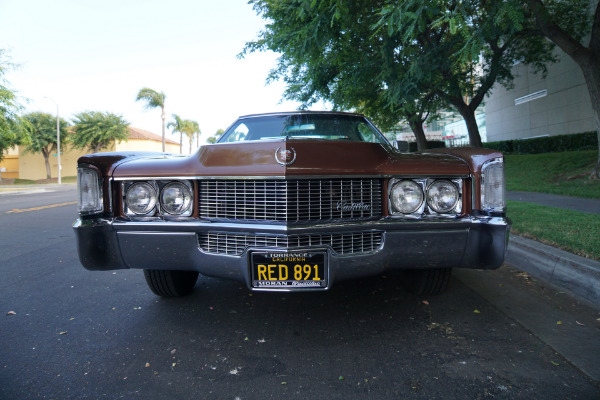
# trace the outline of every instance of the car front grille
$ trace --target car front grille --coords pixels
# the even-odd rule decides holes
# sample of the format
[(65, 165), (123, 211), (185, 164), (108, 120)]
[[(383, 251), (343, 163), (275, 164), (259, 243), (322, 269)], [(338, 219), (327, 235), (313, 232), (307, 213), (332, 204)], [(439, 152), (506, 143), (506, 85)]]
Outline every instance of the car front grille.
[(376, 252), (382, 248), (384, 238), (383, 231), (367, 231), (363, 232), (285, 235), (255, 234), (242, 234), (207, 232), (198, 235), (199, 246), (202, 251), (209, 254), (230, 255), (240, 256), (249, 247), (256, 248), (290, 249), (308, 247), (329, 247), (338, 255), (356, 255)]
[(382, 192), (380, 179), (341, 178), (339, 179), (304, 179), (292, 180), (270, 179), (257, 180), (231, 179), (203, 180), (199, 181), (199, 209), (200, 217), (205, 219), (294, 223), (313, 223), (348, 220), (367, 220), (380, 217), (382, 213)]

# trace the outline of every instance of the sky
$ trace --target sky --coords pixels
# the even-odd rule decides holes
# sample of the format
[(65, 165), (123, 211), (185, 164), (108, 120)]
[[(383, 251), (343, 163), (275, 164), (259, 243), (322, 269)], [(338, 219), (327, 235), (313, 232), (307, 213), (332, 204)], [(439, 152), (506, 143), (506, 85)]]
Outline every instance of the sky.
[(123, 116), (132, 126), (161, 134), (160, 109), (144, 110), (144, 103), (135, 101), (137, 93), (144, 86), (166, 94), (165, 109), (169, 121), (172, 114), (198, 122), (202, 132), (201, 143), (219, 129), (225, 129), (240, 115), (264, 112), (295, 110), (299, 103), (281, 100), (285, 85), (281, 82), (266, 84), (267, 74), (276, 65), (277, 54), (270, 52), (253, 53), (240, 60), (237, 56), (246, 43), (257, 38), (266, 23), (245, 0), (101, 0), (0, 0), (0, 48), (8, 51), (11, 61), (21, 67), (6, 74), (10, 86), (23, 100), (26, 112), (40, 111), (55, 114), (58, 105), (61, 118), (69, 120), (77, 113), (87, 111), (112, 112)]

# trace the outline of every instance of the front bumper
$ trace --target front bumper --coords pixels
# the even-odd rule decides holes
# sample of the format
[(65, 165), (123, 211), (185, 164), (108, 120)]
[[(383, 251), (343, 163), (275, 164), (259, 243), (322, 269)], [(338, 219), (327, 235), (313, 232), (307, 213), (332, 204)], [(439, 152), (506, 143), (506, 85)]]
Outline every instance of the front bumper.
[(376, 275), (392, 269), (462, 268), (497, 269), (503, 262), (507, 246), (511, 222), (508, 218), (494, 217), (475, 218), (471, 217), (458, 220), (447, 220), (411, 221), (391, 219), (365, 223), (293, 227), (272, 225), (207, 223), (203, 222), (140, 222), (98, 219), (78, 219), (74, 225), (80, 261), (85, 268), (91, 270), (107, 270), (131, 268), (167, 270), (195, 270), (206, 276), (244, 281), (250, 287), (250, 255), (252, 251), (288, 251), (288, 248), (273, 248), (249, 247), (240, 255), (207, 254), (200, 249), (198, 235), (208, 232), (228, 232), (232, 234), (250, 234), (254, 233), (280, 235), (322, 234), (368, 231), (383, 231), (383, 242), (377, 250), (366, 253), (338, 255), (328, 246), (304, 246), (292, 250), (323, 251), (327, 252), (329, 271), (329, 285), (338, 280)]

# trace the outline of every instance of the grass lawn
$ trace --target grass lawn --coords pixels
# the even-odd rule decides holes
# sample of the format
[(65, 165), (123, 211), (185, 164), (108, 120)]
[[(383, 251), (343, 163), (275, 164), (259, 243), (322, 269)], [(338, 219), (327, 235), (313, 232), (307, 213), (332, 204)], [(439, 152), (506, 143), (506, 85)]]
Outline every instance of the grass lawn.
[[(506, 155), (505, 160), (507, 191), (527, 191), (566, 195), (577, 197), (600, 199), (600, 181), (589, 180), (589, 175), (597, 159), (598, 152), (594, 150), (556, 153), (548, 153), (528, 155)], [(579, 212), (515, 201), (508, 201), (508, 215), (513, 221), (512, 233), (518, 234), (588, 258), (600, 260), (600, 215)]]
[(598, 150), (581, 151), (524, 155), (505, 155), (507, 190), (512, 191), (525, 191), (549, 193), (579, 197), (600, 199), (600, 180), (593, 181), (589, 179), (589, 175), (598, 158)]
[(591, 259), (600, 260), (600, 214), (591, 214), (522, 202), (508, 201), (508, 215), (513, 221), (511, 232), (526, 237), (533, 239)]

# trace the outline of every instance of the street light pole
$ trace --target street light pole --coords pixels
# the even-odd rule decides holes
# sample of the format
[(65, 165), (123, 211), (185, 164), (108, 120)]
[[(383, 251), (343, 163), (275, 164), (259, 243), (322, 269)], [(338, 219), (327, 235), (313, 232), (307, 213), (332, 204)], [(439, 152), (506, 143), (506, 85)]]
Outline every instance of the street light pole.
[(58, 103), (51, 98), (49, 97), (44, 97), (55, 103), (57, 110), (57, 129), (56, 127), (57, 135), (57, 166), (58, 184), (61, 184), (61, 163), (60, 136), (60, 124), (59, 111), (59, 107)]

